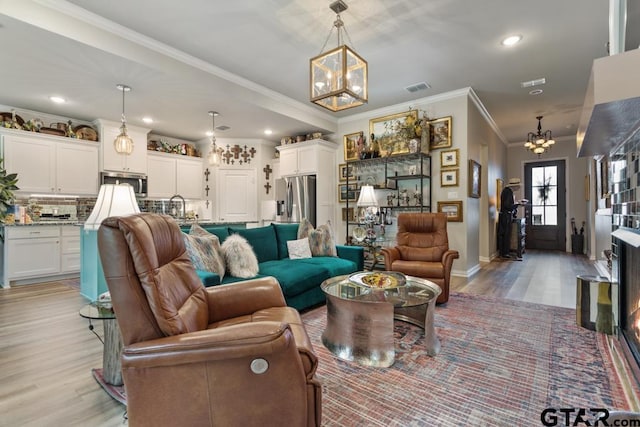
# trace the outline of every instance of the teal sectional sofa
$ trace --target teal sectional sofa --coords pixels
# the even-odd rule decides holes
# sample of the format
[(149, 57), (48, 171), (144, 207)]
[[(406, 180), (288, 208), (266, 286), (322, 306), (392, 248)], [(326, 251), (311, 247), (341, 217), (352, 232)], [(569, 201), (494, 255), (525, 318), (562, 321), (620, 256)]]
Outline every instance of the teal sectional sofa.
[[(287, 304), (292, 307), (301, 310), (323, 303), (326, 299), (319, 285), (326, 279), (336, 276), (363, 270), (364, 260), (363, 247), (336, 245), (338, 257), (315, 257), (303, 259), (289, 259), (287, 241), (297, 239), (298, 223), (290, 224), (277, 224), (256, 228), (240, 228), (200, 225), (211, 233), (217, 235), (221, 243), (232, 233), (236, 233), (244, 237), (254, 249), (259, 265), (259, 274), (255, 277), (274, 276), (280, 284)], [(230, 283), (247, 279), (225, 275), (221, 280), (218, 274), (205, 271), (196, 270), (205, 287), (213, 286)], [(189, 226), (182, 226), (182, 230), (188, 234)]]

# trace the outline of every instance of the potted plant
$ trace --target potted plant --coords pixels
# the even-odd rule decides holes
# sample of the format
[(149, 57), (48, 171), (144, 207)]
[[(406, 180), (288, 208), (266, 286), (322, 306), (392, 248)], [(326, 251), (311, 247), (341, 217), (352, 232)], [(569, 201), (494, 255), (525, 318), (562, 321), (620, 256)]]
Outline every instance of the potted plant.
[(4, 167), (4, 160), (0, 157), (0, 220), (4, 220), (4, 219), (13, 203), (14, 199), (14, 191), (19, 190), (16, 184), (18, 183), (17, 173), (8, 174)]

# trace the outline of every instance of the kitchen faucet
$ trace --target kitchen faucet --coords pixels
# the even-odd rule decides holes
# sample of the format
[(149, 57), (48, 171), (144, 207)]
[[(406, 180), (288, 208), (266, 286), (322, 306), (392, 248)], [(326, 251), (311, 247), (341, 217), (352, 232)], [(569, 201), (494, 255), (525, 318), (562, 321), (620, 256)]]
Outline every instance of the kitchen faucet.
[(185, 220), (186, 210), (186, 204), (185, 200), (181, 195), (177, 194), (176, 194), (169, 199), (169, 206), (171, 210), (171, 215), (178, 219), (177, 212), (171, 205), (171, 204), (175, 198), (180, 199), (182, 203), (182, 214), (180, 218), (184, 221)]

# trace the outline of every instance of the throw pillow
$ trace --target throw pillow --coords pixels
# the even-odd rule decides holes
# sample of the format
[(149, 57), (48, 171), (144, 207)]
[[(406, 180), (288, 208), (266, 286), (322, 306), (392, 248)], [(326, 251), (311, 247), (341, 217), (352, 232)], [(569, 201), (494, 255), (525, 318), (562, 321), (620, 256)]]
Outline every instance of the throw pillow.
[(250, 278), (254, 277), (258, 274), (259, 268), (257, 258), (251, 246), (245, 238), (237, 234), (231, 234), (224, 242), (221, 247), (225, 259), (228, 272), (233, 276), (240, 278)]
[(333, 232), (329, 223), (320, 226), (315, 230), (308, 220), (304, 219), (300, 224), (298, 232), (298, 239), (308, 237), (310, 249), (313, 256), (330, 256), (337, 257), (337, 252)]
[(207, 233), (208, 235), (189, 235), (183, 233), (183, 236), (187, 253), (195, 269), (217, 273), (222, 280), (225, 274), (225, 264), (222, 256), (218, 237), (214, 235)]
[(309, 239), (307, 237), (300, 239), (287, 241), (287, 247), (290, 260), (291, 259), (296, 259), (311, 258), (312, 256), (309, 243)]

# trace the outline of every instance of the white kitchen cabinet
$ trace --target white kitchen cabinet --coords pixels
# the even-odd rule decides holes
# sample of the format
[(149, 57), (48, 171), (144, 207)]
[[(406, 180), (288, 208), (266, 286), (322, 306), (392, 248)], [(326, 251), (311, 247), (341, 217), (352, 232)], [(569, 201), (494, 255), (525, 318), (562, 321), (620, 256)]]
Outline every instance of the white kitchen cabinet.
[(335, 150), (335, 144), (327, 141), (317, 139), (294, 144), (287, 145), (276, 147), (280, 152), (280, 176), (285, 177), (289, 176), (317, 174), (320, 169), (326, 165), (321, 162), (321, 158), (322, 154), (327, 152), (334, 156)]
[(202, 159), (197, 157), (186, 157), (173, 154), (159, 153), (150, 153), (147, 160), (148, 190), (148, 197), (168, 198), (176, 194), (179, 194), (186, 199), (202, 199), (203, 187), (203, 176)]
[(99, 170), (98, 165), (98, 143), (74, 140), (60, 137), (21, 132), (23, 134), (3, 134), (3, 139), (5, 167), (9, 173), (18, 173), (20, 192), (81, 195), (95, 196), (98, 191)]
[(132, 139), (134, 143), (133, 152), (128, 155), (117, 153), (114, 148), (113, 142), (120, 132), (121, 123), (99, 119), (94, 121), (99, 133), (101, 142), (100, 159), (100, 171), (106, 171), (125, 172), (147, 174), (147, 135), (150, 130), (127, 124), (127, 133)]
[(32, 282), (59, 276), (67, 276), (78, 273), (80, 269), (80, 228), (72, 225), (31, 225), (29, 226), (5, 226), (5, 232), (3, 250), (3, 286), (7, 288), (12, 281), (19, 281)]
[(256, 173), (256, 169), (224, 168), (218, 168), (216, 176), (216, 188), (217, 210), (218, 220), (222, 222), (234, 222), (255, 221), (258, 219), (257, 208), (257, 194)]
[(60, 269), (61, 273), (66, 273), (79, 272), (80, 270), (81, 253), (80, 246), (80, 229), (76, 226), (61, 226), (61, 248)]

